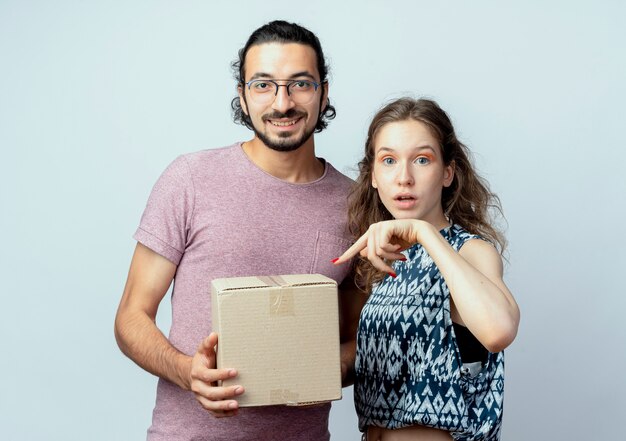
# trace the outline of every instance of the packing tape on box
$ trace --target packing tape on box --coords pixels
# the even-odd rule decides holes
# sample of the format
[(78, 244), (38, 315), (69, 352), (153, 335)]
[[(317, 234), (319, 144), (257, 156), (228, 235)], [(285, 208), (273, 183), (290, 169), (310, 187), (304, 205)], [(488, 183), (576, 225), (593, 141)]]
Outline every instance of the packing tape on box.
[(270, 404), (298, 404), (299, 394), (287, 389), (276, 389), (270, 391)]
[(269, 298), (269, 313), (270, 317), (295, 316), (294, 303), (294, 298), (293, 289), (287, 286), (288, 284), (281, 276), (260, 276), (259, 279), (264, 283), (270, 287)]
[(285, 286), (289, 284), (280, 276), (270, 276), (270, 277), (274, 282), (276, 285), (281, 286)]
[(282, 277), (278, 276), (258, 276), (260, 277), (256, 277), (268, 286), (272, 287), (274, 286), (279, 287), (288, 285), (288, 284)]
[(269, 297), (270, 317), (283, 316), (295, 316), (294, 305), (294, 297), (292, 288), (271, 288)]

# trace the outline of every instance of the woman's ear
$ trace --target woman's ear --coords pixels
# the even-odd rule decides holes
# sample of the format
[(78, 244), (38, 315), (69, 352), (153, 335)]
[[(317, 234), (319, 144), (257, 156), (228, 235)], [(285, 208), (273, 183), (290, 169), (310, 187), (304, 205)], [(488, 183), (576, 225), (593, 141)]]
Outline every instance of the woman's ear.
[(454, 178), (455, 170), (455, 162), (454, 160), (450, 162), (450, 164), (444, 167), (444, 177), (443, 186), (445, 187), (449, 187), (452, 183)]

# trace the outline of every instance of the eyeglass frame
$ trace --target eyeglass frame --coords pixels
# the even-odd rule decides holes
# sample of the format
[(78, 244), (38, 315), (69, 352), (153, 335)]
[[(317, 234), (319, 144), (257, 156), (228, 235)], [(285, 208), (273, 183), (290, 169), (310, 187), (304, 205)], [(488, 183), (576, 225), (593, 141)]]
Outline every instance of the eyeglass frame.
[[(242, 83), (247, 87), (250, 92), (251, 88), (251, 83), (259, 81), (260, 82), (266, 82), (273, 83), (276, 87), (274, 97), (274, 99), (277, 95), (280, 87), (285, 87), (287, 91), (288, 96), (291, 97), (290, 86), (295, 83), (304, 81), (310, 83), (314, 86), (314, 94), (316, 93), (319, 87), (327, 83), (329, 81), (324, 81), (319, 83), (315, 81), (307, 79), (265, 79), (258, 78)], [(287, 84), (278, 84), (277, 81), (287, 82)]]

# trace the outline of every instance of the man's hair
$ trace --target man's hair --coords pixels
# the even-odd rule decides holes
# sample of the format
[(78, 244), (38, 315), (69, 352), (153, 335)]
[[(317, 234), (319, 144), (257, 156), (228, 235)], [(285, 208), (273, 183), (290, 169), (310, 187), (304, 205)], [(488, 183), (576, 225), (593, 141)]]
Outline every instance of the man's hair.
[[(252, 46), (268, 43), (296, 43), (309, 46), (316, 52), (317, 66), (321, 84), (326, 83), (329, 67), (326, 62), (320, 42), (316, 35), (312, 32), (298, 24), (277, 20), (266, 24), (253, 32), (244, 46), (238, 53), (238, 59), (231, 64), (234, 76), (240, 87), (245, 87), (245, 57)], [(231, 105), (234, 121), (253, 130), (252, 123), (250, 117), (244, 113), (238, 96), (232, 100)], [(315, 133), (321, 132), (328, 125), (328, 121), (335, 117), (336, 111), (328, 98), (326, 108), (321, 111), (315, 128)], [(319, 108), (323, 106), (322, 101)]]

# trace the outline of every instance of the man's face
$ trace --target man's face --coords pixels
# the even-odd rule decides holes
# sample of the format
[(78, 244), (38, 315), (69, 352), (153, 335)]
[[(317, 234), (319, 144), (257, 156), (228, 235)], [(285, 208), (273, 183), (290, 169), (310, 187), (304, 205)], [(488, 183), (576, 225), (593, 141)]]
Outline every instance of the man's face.
[[(320, 86), (310, 102), (304, 105), (295, 103), (285, 87), (279, 87), (277, 94), (270, 102), (260, 104), (252, 97), (246, 85), (239, 89), (241, 107), (250, 117), (255, 134), (267, 147), (279, 151), (295, 151), (311, 138), (320, 114), (320, 103), (326, 103), (327, 85)], [(320, 82), (315, 51), (309, 46), (296, 43), (266, 43), (250, 47), (245, 59), (245, 82), (261, 79), (271, 80), (305, 80)], [(281, 85), (285, 81), (279, 81)]]

